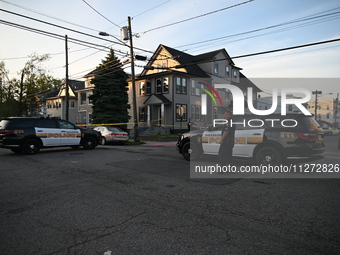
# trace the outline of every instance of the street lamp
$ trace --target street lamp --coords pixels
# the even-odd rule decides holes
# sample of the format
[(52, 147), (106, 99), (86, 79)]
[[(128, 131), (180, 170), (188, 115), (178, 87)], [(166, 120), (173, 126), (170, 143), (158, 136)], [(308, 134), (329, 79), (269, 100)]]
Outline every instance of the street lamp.
[[(136, 95), (135, 78), (134, 58), (133, 46), (132, 35), (131, 23), (131, 19), (132, 18), (128, 17), (128, 38), (130, 42), (130, 46), (123, 42), (124, 44), (130, 48), (130, 52), (131, 72), (131, 80), (132, 84), (133, 100), (133, 106), (134, 124), (134, 142), (139, 142), (138, 137), (138, 124)], [(105, 32), (99, 32), (99, 35), (104, 36), (111, 36), (115, 38), (116, 40), (120, 41), (118, 38)]]

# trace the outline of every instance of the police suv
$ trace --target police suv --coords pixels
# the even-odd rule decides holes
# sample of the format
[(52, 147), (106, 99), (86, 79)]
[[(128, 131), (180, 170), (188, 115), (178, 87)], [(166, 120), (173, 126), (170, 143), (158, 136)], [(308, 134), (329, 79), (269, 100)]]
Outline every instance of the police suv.
[[(238, 116), (234, 116), (230, 124), (235, 125), (235, 143), (232, 156), (236, 157), (249, 158), (255, 160), (258, 164), (269, 165), (278, 165), (286, 162), (287, 159), (298, 159), (302, 161), (306, 161), (323, 158), (324, 156), (325, 146), (323, 140), (323, 131), (312, 116), (306, 116), (302, 114), (293, 114), (283, 116), (274, 114), (268, 116), (246, 115)], [(186, 160), (196, 160), (203, 154), (217, 155), (220, 146), (219, 142), (221, 138), (221, 127), (215, 124), (215, 128), (210, 128), (207, 130), (196, 130), (180, 135), (177, 144), (177, 148)]]
[(100, 133), (96, 131), (87, 129), (82, 129), (71, 123), (65, 120), (52, 118), (37, 118), (15, 117), (8, 118), (5, 118), (0, 121), (0, 147), (11, 149), (14, 153), (35, 154), (39, 152), (41, 148), (66, 146), (70, 146), (73, 148), (78, 148), (81, 146), (88, 150), (93, 149), (100, 143)]

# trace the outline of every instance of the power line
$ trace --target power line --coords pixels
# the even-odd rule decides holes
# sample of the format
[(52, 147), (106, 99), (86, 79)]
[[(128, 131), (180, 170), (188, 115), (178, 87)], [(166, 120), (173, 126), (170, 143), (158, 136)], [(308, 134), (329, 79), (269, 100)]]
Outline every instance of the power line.
[(110, 20), (103, 15), (99, 12), (97, 10), (84, 0), (82, 1), (87, 5), (98, 14), (102, 17), (108, 21), (112, 24), (118, 27), (118, 28), (122, 28), (121, 27)]
[[(176, 47), (178, 48), (204, 43), (208, 43), (208, 42), (226, 39), (234, 37), (236, 37), (249, 34), (266, 30), (274, 28), (291, 24), (298, 23), (306, 21), (310, 21), (310, 20), (323, 18), (320, 22), (324, 21), (328, 21), (330, 19), (323, 19), (326, 17), (333, 15), (338, 15), (340, 12), (336, 12), (315, 16), (313, 15), (319, 14), (330, 11), (331, 10), (329, 10), (321, 12), (315, 14), (306, 16), (301, 18), (292, 20), (282, 23), (257, 29), (252, 30), (231, 35), (220, 37), (202, 41), (197, 42), (184, 45)], [(305, 24), (314, 24), (316, 23), (310, 22)], [(254, 38), (252, 37), (247, 37), (245, 39)], [(339, 9), (340, 7), (339, 8), (331, 9), (332, 10)], [(294, 27), (289, 27), (292, 28), (296, 28), (296, 26), (292, 26)], [(245, 40), (244, 39), (240, 39), (243, 40)]]
[[(323, 41), (306, 44), (295, 46), (284, 48), (273, 50), (261, 52), (254, 53), (236, 56), (234, 57), (230, 57), (230, 59), (242, 58), (247, 57), (272, 53), (281, 51), (285, 51), (294, 49), (308, 47), (318, 45), (340, 41), (340, 37), (336, 39)], [(176, 68), (182, 68), (186, 66), (199, 64), (213, 62), (228, 60), (229, 60), (229, 58), (223, 58), (219, 59), (207, 60), (195, 62), (183, 64), (171, 67), (167, 67), (167, 69)]]
[(173, 0), (169, 0), (156, 6), (154, 6), (154, 7), (142, 12), (143, 13), (140, 13), (132, 17), (134, 18), (146, 13), (163, 5)]
[(220, 9), (207, 13), (192, 17), (187, 19), (172, 23), (158, 27), (144, 31), (143, 34), (156, 30), (167, 27), (181, 23), (195, 19), (199, 18), (216, 13), (222, 11), (236, 7), (253, 1), (255, 0), (248, 0), (248, 1), (237, 4)]
[(1, 9), (0, 10), (1, 11), (6, 12), (14, 15), (29, 19), (42, 23), (56, 27), (60, 28), (73, 32), (84, 35), (92, 37), (98, 39), (106, 41), (125, 46), (124, 44), (112, 41), (113, 40), (108, 40), (104, 38), (96, 36), (82, 32), (62, 26), (48, 22), (38, 19), (27, 16), (17, 13), (12, 12), (7, 10)]
[(230, 57), (233, 59), (239, 58), (248, 57), (259, 55), (272, 53), (282, 51), (290, 50), (300, 48), (313, 46), (323, 44), (339, 41), (340, 41), (340, 38), (335, 39), (331, 40), (317, 42), (313, 43), (296, 46), (284, 48), (273, 50), (262, 52), (255, 53), (243, 55), (236, 56), (234, 57)]
[(12, 3), (4, 0), (0, 0), (0, 1), (8, 4), (11, 5), (27, 10), (40, 15), (57, 20), (66, 23), (83, 28), (97, 32), (99, 32), (100, 31), (87, 27), (71, 22), (61, 19), (57, 17), (52, 16), (48, 14), (46, 14), (24, 6)]
[[(127, 47), (131, 47), (130, 46), (124, 43), (121, 43), (114, 41), (106, 39), (105, 38), (96, 36), (82, 32), (72, 29), (55, 24), (51, 23), (41, 20), (37, 19), (27, 16), (17, 13), (12, 12), (7, 10), (1, 9), (0, 10), (1, 11), (2, 11), (15, 15), (29, 19), (46, 24), (60, 28), (73, 32), (78, 33), (83, 35), (92, 37), (98, 39), (103, 40), (109, 42)], [(151, 53), (153, 54), (155, 52), (148, 50), (143, 49), (136, 47), (133, 48), (145, 52)]]
[[(65, 41), (65, 37), (62, 35), (57, 34), (41, 30), (25, 26), (19, 24), (6, 21), (2, 20), (0, 20), (0, 23), (10, 26), (14, 27), (28, 31), (51, 37), (57, 39)], [(73, 43), (86, 47), (92, 48), (98, 50), (102, 50), (104, 49), (99, 49), (95, 47), (100, 47), (108, 49), (110, 49), (111, 48), (103, 45), (100, 45), (88, 42), (73, 38), (69, 37), (68, 38), (71, 43)]]

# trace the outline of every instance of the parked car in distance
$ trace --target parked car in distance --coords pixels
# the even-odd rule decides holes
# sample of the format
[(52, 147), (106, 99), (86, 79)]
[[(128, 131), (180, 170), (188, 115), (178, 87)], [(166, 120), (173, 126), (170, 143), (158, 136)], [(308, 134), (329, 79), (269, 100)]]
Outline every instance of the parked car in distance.
[(68, 121), (56, 118), (45, 118), (11, 117), (0, 120), (0, 147), (9, 149), (16, 153), (22, 153), (30, 155), (38, 153), (43, 148), (69, 146), (73, 148), (78, 148), (82, 146), (87, 150), (94, 149), (100, 141), (100, 133), (89, 129), (80, 128)]
[(93, 129), (100, 132), (102, 136), (101, 140), (101, 144), (104, 145), (108, 143), (117, 143), (122, 144), (126, 143), (129, 139), (128, 133), (124, 131), (117, 127), (109, 126), (98, 126)]

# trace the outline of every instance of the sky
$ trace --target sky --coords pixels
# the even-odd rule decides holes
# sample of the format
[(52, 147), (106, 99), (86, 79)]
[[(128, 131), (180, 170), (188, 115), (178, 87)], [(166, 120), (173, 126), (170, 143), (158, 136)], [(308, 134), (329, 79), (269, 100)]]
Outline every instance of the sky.
[[(110, 47), (114, 49), (118, 57), (123, 61), (129, 58), (129, 48), (116, 39), (120, 39), (120, 28), (127, 25), (127, 17), (131, 16), (133, 40), (135, 54), (151, 57), (152, 53), (161, 44), (195, 55), (224, 48), (231, 57), (307, 44), (340, 38), (340, 2), (336, 0), (217, 0), (210, 1), (202, 0), (149, 0), (145, 1), (129, 0), (122, 1), (114, 0), (0, 0), (0, 32), (0, 61), (4, 61), (6, 69), (10, 72), (9, 78), (19, 78), (18, 74), (31, 54), (50, 54), (51, 59), (43, 64), (51, 76), (61, 79), (65, 78), (65, 35), (69, 36), (68, 46), (69, 78), (81, 80), (83, 76), (96, 68), (107, 55)], [(335, 98), (340, 91), (340, 41), (270, 54), (232, 59), (241, 68), (244, 75), (251, 79), (264, 91), (263, 95), (270, 95), (273, 87), (278, 86), (276, 81), (280, 80), (289, 87), (303, 86), (311, 91), (322, 90), (321, 98)], [(3, 24), (3, 22), (9, 22), (56, 34), (61, 37), (55, 38)], [(15, 15), (16, 13), (64, 27), (60, 28)], [(136, 61), (136, 74), (140, 73), (146, 62)], [(74, 44), (72, 39), (93, 43), (93, 46)], [(106, 32), (112, 36), (104, 37), (98, 35), (100, 31)], [(126, 64), (126, 72), (130, 74), (130, 66)], [(68, 31), (65, 27), (79, 32)], [(293, 81), (298, 81), (296, 85)]]

